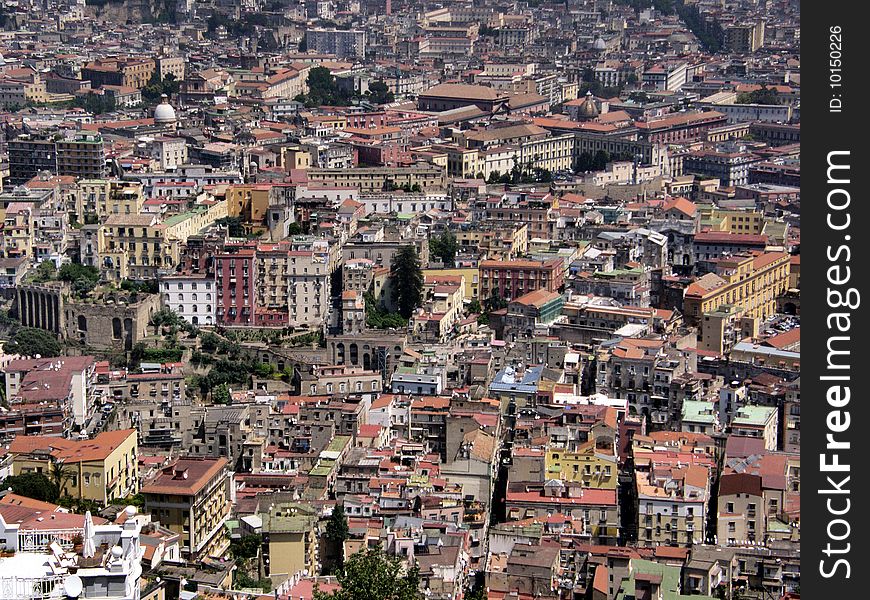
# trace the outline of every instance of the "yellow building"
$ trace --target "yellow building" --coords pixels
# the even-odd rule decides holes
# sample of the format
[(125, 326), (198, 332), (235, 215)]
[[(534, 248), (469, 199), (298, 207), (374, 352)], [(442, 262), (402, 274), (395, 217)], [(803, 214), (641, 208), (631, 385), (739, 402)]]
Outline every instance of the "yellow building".
[(135, 494), (139, 492), (137, 432), (133, 429), (99, 433), (93, 440), (72, 440), (49, 436), (30, 436), (20, 435), (14, 438), (9, 447), (9, 453), (12, 457), (13, 475), (33, 472), (42, 473), (56, 483), (62, 483), (62, 493), (80, 499), (94, 500), (104, 505)]
[(230, 506), (227, 497), (228, 476), (227, 461), (223, 458), (181, 458), (175, 464), (164, 469), (153, 481), (142, 487), (141, 492), (145, 499), (145, 511), (151, 514), (152, 518), (181, 536), (180, 543), (183, 556), (189, 559), (196, 559), (211, 556), (222, 556), (229, 543), (224, 530), (224, 525)]
[(422, 272), (425, 280), (433, 279), (437, 277), (450, 276), (458, 276), (462, 278), (462, 292), (464, 300), (469, 301), (478, 297), (479, 283), (479, 272), (477, 268), (446, 268), (442, 269), (423, 269)]
[(616, 490), (618, 482), (618, 471), (617, 458), (613, 453), (613, 444), (609, 442), (602, 447), (596, 447), (595, 441), (591, 440), (571, 451), (556, 447), (548, 448), (545, 457), (546, 478), (581, 483), (585, 487)]
[(227, 189), (226, 197), (227, 205), (227, 216), (239, 218), (248, 223), (263, 223), (268, 209), (273, 187), (267, 184), (256, 184), (254, 185), (234, 185)]
[(282, 149), (282, 163), (287, 172), (294, 170), (304, 170), (311, 167), (311, 155), (309, 151), (298, 147), (286, 147)]
[(314, 572), (317, 565), (318, 549), (318, 535), (317, 528), (319, 517), (313, 506), (293, 503), (283, 503), (270, 506), (269, 511), (260, 513), (262, 521), (263, 557), (263, 576), (271, 578), (273, 585), (278, 585), (290, 577), (303, 571)]
[(433, 191), (443, 191), (447, 186), (447, 176), (445, 170), (433, 164), (422, 163), (406, 167), (361, 167), (346, 169), (311, 168), (308, 172), (308, 180), (312, 183), (320, 183), (329, 185), (358, 187), (361, 193), (382, 192), (385, 188), (386, 182), (391, 181), (395, 187), (412, 187), (417, 184), (424, 192)]
[(452, 177), (463, 178), (473, 178), (483, 170), (480, 164), (480, 153), (478, 149), (474, 148), (464, 148), (454, 145), (437, 145), (434, 149), (445, 152), (447, 156), (447, 174)]
[(11, 203), (6, 209), (3, 221), (3, 229), (0, 233), (0, 257), (5, 258), (32, 257), (34, 244), (33, 210), (31, 205), (23, 203)]
[(745, 317), (765, 320), (776, 312), (776, 298), (787, 291), (789, 284), (790, 256), (783, 252), (765, 252), (738, 255), (728, 258), (720, 259), (717, 263), (717, 272), (704, 275), (688, 286), (684, 296), (684, 313), (687, 321), (695, 325), (705, 313), (709, 313), (727, 304), (743, 309)]
[(753, 234), (757, 235), (763, 233), (765, 222), (764, 214), (756, 211), (730, 210), (723, 210), (715, 208), (701, 208), (701, 229), (707, 229), (735, 234)]

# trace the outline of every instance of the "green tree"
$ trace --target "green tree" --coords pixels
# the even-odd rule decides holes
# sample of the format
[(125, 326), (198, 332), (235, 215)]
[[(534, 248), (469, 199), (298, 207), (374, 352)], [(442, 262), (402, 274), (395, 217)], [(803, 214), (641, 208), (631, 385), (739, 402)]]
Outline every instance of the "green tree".
[(87, 296), (96, 286), (99, 281), (100, 275), (99, 270), (94, 267), (73, 263), (63, 264), (58, 272), (58, 278), (63, 281), (70, 282), (73, 294), (77, 297), (82, 298)]
[(262, 537), (258, 534), (243, 535), (238, 541), (232, 541), (229, 548), (230, 553), (234, 559), (247, 560), (256, 557), (262, 544)]
[(49, 260), (45, 260), (38, 265), (36, 269), (36, 273), (34, 279), (34, 283), (41, 283), (55, 279), (57, 273), (57, 269), (53, 261)]
[(320, 66), (310, 69), (307, 81), (309, 89), (307, 94), (298, 96), (297, 100), (303, 102), (308, 107), (315, 107), (323, 105), (344, 106), (349, 104), (351, 99), (351, 94), (339, 89), (335, 78), (328, 68)]
[(231, 393), (227, 383), (222, 383), (212, 389), (212, 400), (214, 404), (225, 404), (227, 405), (231, 403)]
[(600, 171), (606, 169), (607, 164), (610, 160), (610, 156), (606, 151), (602, 150), (598, 150), (595, 154), (593, 160), (593, 166), (592, 170), (596, 171)]
[(487, 597), (485, 589), (483, 586), (479, 586), (472, 589), (471, 588), (467, 590), (464, 596), (464, 600), (487, 600)]
[(200, 345), (202, 353), (213, 354), (217, 351), (221, 341), (221, 338), (215, 334), (210, 332), (204, 332), (200, 337)]
[(480, 314), (483, 312), (483, 308), (477, 298), (473, 298), (470, 302), (468, 306), (468, 312), (471, 314)]
[(508, 305), (508, 301), (502, 297), (498, 289), (494, 289), (491, 296), (485, 301), (486, 311), (488, 313), (506, 308)]
[(781, 103), (778, 95), (775, 90), (768, 88), (764, 85), (759, 89), (749, 92), (745, 92), (738, 95), (736, 100), (738, 104), (753, 104), (776, 105)]
[(313, 595), (314, 600), (420, 600), (424, 597), (420, 590), (419, 570), (415, 567), (406, 569), (401, 559), (387, 555), (381, 548), (363, 550), (349, 557), (344, 566), (336, 575), (340, 587), (330, 593), (321, 592), (316, 586)]
[(56, 502), (59, 496), (58, 488), (44, 474), (35, 472), (30, 472), (8, 477), (2, 482), (2, 489), (7, 489), (11, 488), (14, 493), (31, 498), (47, 502)]
[(88, 112), (95, 115), (107, 113), (114, 111), (116, 107), (115, 100), (113, 96), (106, 94), (97, 94), (93, 92), (89, 92), (85, 95), (80, 95), (75, 98), (73, 102), (74, 106), (85, 109)]
[(228, 237), (233, 237), (240, 238), (245, 236), (244, 228), (241, 219), (238, 217), (225, 217), (216, 220), (215, 224), (221, 227), (226, 227)]
[(400, 248), (394, 256), (391, 265), (391, 284), (394, 300), (397, 304), (399, 314), (406, 319), (410, 318), (416, 309), (422, 303), (424, 280), (417, 250), (413, 243)]
[(347, 518), (344, 510), (342, 504), (338, 504), (334, 507), (326, 526), (326, 538), (337, 543), (342, 543), (349, 538), (349, 530)]
[(447, 231), (438, 236), (429, 240), (430, 253), (440, 259), (443, 264), (450, 267), (454, 266), (455, 262), (455, 257), (458, 251), (458, 243), (454, 233)]
[(394, 102), (395, 98), (393, 93), (382, 78), (371, 83), (366, 94), (371, 102), (378, 104), (386, 104)]
[(30, 356), (53, 357), (60, 356), (62, 349), (60, 342), (49, 332), (34, 328), (24, 327), (17, 330), (5, 347), (5, 351), (10, 354), (18, 354), (24, 356)]
[(335, 546), (338, 557), (337, 563), (341, 566), (344, 562), (344, 543), (349, 537), (349, 528), (347, 519), (342, 504), (337, 504), (334, 508), (326, 525), (325, 538)]

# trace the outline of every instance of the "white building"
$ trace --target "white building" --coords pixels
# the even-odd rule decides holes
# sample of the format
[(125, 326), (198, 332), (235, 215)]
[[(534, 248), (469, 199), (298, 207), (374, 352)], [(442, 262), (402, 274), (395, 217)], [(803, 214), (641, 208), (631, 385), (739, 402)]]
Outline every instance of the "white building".
[(210, 325), (215, 324), (217, 299), (216, 298), (216, 283), (204, 274), (166, 276), (161, 279), (160, 289), (162, 305), (175, 312), (191, 325)]
[(387, 193), (362, 195), (359, 199), (365, 206), (365, 214), (380, 213), (405, 213), (420, 214), (435, 209), (446, 211), (452, 210), (452, 200), (444, 193), (415, 193)]
[(154, 139), (151, 145), (151, 155), (158, 163), (160, 170), (172, 170), (186, 163), (188, 159), (188, 153), (186, 141), (180, 138), (166, 137), (159, 137)]
[[(38, 539), (30, 532), (17, 530), (19, 526), (8, 524), (0, 516), (0, 524), (8, 538), (15, 538), (15, 555), (0, 558), (0, 596), (5, 600), (21, 600), (83, 598), (100, 598), (106, 600), (138, 600), (140, 596), (141, 561), (145, 550), (140, 544), (141, 527), (134, 507), (127, 507), (123, 524), (114, 524), (63, 526), (53, 529), (40, 529)], [(74, 553), (72, 540), (75, 535), (85, 536), (85, 548)], [(86, 552), (92, 542), (94, 552)]]

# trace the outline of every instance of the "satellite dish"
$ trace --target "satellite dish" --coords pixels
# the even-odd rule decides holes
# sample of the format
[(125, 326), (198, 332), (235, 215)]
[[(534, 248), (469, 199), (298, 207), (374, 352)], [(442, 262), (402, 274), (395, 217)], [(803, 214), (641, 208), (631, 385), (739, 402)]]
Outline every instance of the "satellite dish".
[(73, 574), (67, 577), (64, 582), (64, 586), (65, 594), (70, 598), (78, 598), (81, 594), (83, 590), (83, 583), (81, 579), (78, 575)]

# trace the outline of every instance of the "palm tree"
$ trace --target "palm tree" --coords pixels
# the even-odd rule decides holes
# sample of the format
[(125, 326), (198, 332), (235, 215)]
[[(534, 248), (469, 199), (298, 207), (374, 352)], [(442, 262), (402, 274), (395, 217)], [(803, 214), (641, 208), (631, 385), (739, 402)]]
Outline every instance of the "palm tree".
[(74, 470), (64, 466), (63, 460), (52, 459), (50, 474), (50, 478), (52, 482), (57, 488), (59, 497), (65, 494), (64, 489), (67, 482), (72, 481), (76, 474)]

